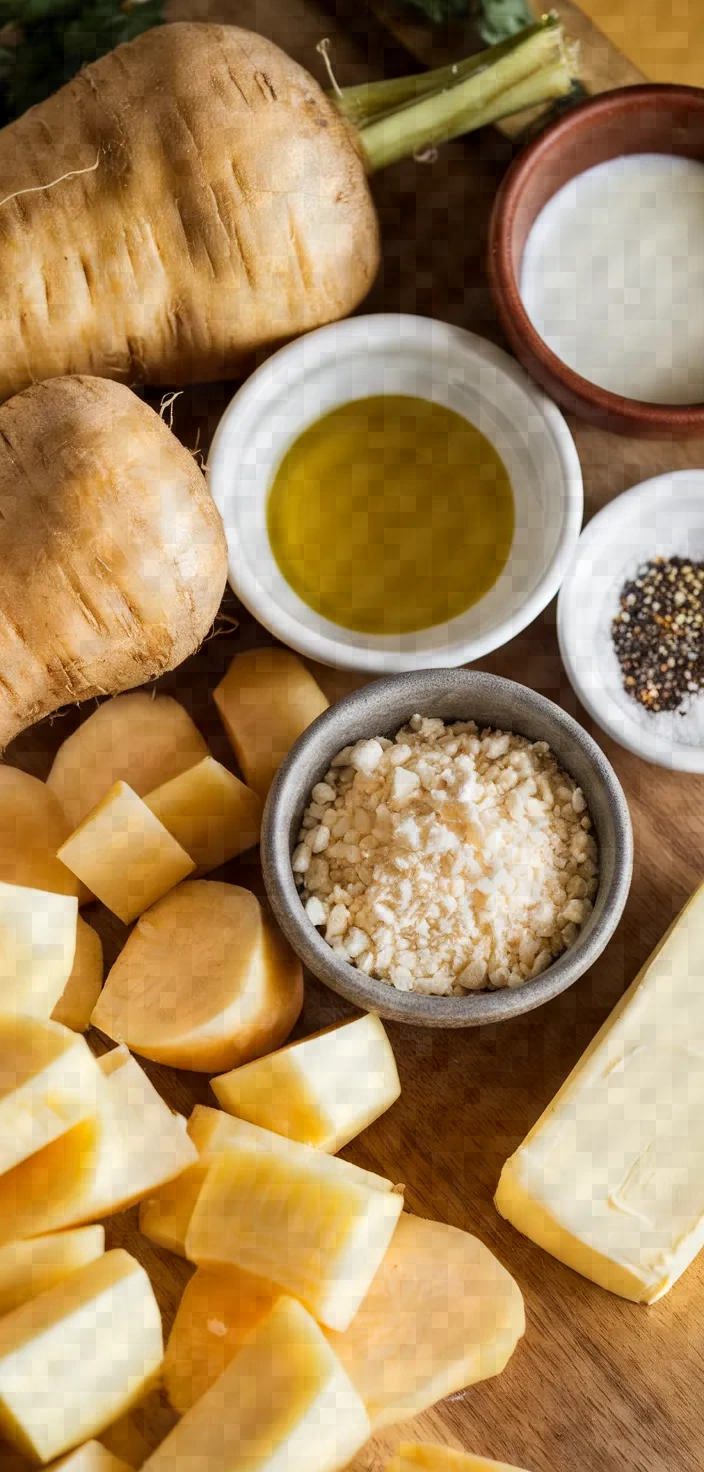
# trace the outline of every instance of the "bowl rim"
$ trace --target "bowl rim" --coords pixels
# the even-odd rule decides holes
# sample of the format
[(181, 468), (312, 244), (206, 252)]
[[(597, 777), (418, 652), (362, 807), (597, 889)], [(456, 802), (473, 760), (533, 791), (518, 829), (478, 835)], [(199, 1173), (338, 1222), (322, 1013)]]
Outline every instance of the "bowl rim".
[(524, 307), (513, 262), (513, 239), (516, 216), (525, 188), (536, 169), (545, 170), (555, 152), (584, 127), (586, 120), (615, 112), (637, 114), (644, 100), (675, 98), (691, 102), (704, 113), (704, 89), (683, 84), (647, 82), (613, 89), (589, 98), (567, 111), (527, 146), (512, 163), (499, 186), (490, 217), (488, 240), (488, 273), (494, 306), (507, 339), (522, 363), (547, 392), (572, 411), (625, 433), (694, 435), (704, 431), (704, 401), (686, 405), (653, 403), (623, 396), (596, 385), (565, 364), (537, 332)]
[[(228, 581), (241, 601), (268, 631), (298, 653), (338, 668), (384, 675), (471, 662), (503, 646), (537, 617), (558, 592), (576, 547), (583, 518), (583, 477), (577, 449), (561, 410), (506, 351), (475, 333), (434, 318), (406, 313), (362, 314), (326, 325), (293, 341), (271, 355), (237, 391), (224, 410), (215, 431), (206, 467), (208, 485), (222, 518), (228, 545)], [(561, 469), (560, 496), (563, 514), (559, 540), (535, 588), (520, 607), (508, 613), (483, 635), (449, 642), (445, 633), (449, 624), (437, 624), (437, 641), (432, 649), (393, 651), (379, 648), (359, 633), (357, 642), (340, 642), (323, 632), (306, 628), (276, 604), (252, 572), (226, 512), (225, 486), (230, 452), (225, 441), (235, 418), (270, 393), (283, 370), (287, 376), (295, 375), (298, 367), (311, 354), (311, 345), (317, 343), (334, 359), (341, 338), (368, 343), (370, 333), (396, 344), (404, 332), (409, 340), (436, 350), (443, 342), (456, 345), (513, 381), (530, 400), (553, 444)]]
[[(313, 734), (334, 723), (341, 705), (349, 712), (363, 705), (368, 684), (342, 698), (321, 715), (301, 735), (277, 771), (265, 805), (262, 822), (260, 854), (265, 888), (273, 915), (297, 955), (316, 977), (355, 1005), (383, 1017), (420, 1026), (458, 1027), (497, 1023), (535, 1009), (570, 987), (598, 959), (613, 935), (628, 898), (633, 870), (633, 834), (627, 800), (615, 771), (597, 743), (574, 718), (548, 698), (520, 683), (480, 671), (453, 668), (410, 672), (372, 682), (382, 695), (401, 692), (405, 683), (409, 692), (409, 708), (414, 704), (412, 692), (420, 675), (434, 675), (440, 689), (442, 678), (465, 685), (466, 690), (502, 691), (560, 721), (570, 738), (581, 748), (605, 788), (618, 858), (605, 900), (599, 928), (580, 936), (573, 946), (539, 977), (519, 988), (470, 993), (465, 997), (431, 996), (415, 992), (402, 993), (387, 983), (367, 977), (356, 968), (337, 957), (305, 915), (290, 864), (291, 846), (280, 826), (279, 815), (283, 801), (300, 795), (300, 770)], [(451, 1002), (452, 1017), (442, 1014)]]
[[(581, 677), (574, 659), (570, 630), (578, 614), (569, 602), (582, 558), (604, 539), (604, 534), (615, 517), (615, 512), (631, 509), (635, 517), (639, 506), (661, 491), (699, 476), (704, 482), (704, 469), (686, 468), (663, 472), (638, 483), (617, 496), (592, 517), (580, 536), (572, 563), (559, 592), (557, 607), (557, 635), (561, 658), (570, 683), (579, 700), (600, 729), (620, 746), (643, 760), (667, 770), (704, 774), (704, 748), (691, 744), (668, 748), (666, 754), (660, 745), (644, 731), (630, 738), (628, 732), (638, 730), (634, 723), (625, 729), (609, 718), (598, 698), (594, 698), (592, 689)], [(600, 683), (597, 688), (600, 693), (604, 687)]]

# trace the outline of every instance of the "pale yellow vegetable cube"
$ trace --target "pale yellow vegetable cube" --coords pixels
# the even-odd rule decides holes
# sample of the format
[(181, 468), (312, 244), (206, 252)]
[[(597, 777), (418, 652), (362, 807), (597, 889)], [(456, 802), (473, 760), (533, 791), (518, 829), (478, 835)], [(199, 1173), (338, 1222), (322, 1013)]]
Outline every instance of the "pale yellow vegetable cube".
[(282, 1290), (268, 1281), (233, 1268), (211, 1272), (199, 1268), (186, 1285), (169, 1338), (163, 1368), (163, 1381), (170, 1403), (181, 1414), (185, 1413), (209, 1388), (225, 1370), (250, 1334), (269, 1313), (282, 1294)]
[(67, 818), (69, 832), (76, 829), (116, 782), (124, 781), (140, 796), (144, 796), (158, 786), (183, 772), (207, 755), (207, 746), (190, 717), (180, 704), (170, 696), (138, 691), (120, 695), (104, 702), (62, 743), (46, 783), (62, 806)]
[(42, 1149), (82, 1120), (96, 1114), (99, 1069), (85, 1041), (55, 1022), (19, 1015), (0, 1015), (0, 1174), (9, 1171), (29, 1156)]
[(145, 1385), (159, 1368), (163, 1355), (161, 1315), (147, 1274), (124, 1250), (116, 1249), (77, 1271), (64, 1281), (0, 1319), (0, 1430), (9, 1441), (28, 1456), (44, 1463), (97, 1434), (119, 1416), (139, 1397)]
[(0, 1242), (78, 1225), (126, 1208), (191, 1166), (197, 1159), (197, 1152), (187, 1133), (185, 1118), (172, 1113), (126, 1048), (118, 1048), (99, 1059), (96, 1115), (0, 1178)]
[[(215, 1109), (197, 1105), (188, 1123), (188, 1133), (199, 1153), (198, 1163), (143, 1202), (140, 1211), (140, 1229), (150, 1240), (180, 1255), (185, 1255), (186, 1236), (196, 1203), (212, 1162), (227, 1149), (229, 1144), (244, 1141), (260, 1149), (277, 1148), (281, 1141), (269, 1132)], [(392, 1190), (392, 1181), (340, 1160), (339, 1165), (350, 1180), (372, 1189)]]
[(99, 1442), (92, 1440), (76, 1450), (61, 1458), (59, 1462), (53, 1464), (49, 1472), (133, 1472), (126, 1462), (115, 1456)]
[(93, 893), (127, 925), (195, 869), (195, 864), (134, 791), (123, 782), (117, 782), (58, 851), (60, 858)]
[(214, 1072), (256, 1057), (285, 1041), (299, 1014), (303, 998), (302, 965), (254, 894), (243, 888), (218, 881), (187, 882), (155, 904), (137, 923), (111, 970), (93, 1014), (93, 1023), (109, 1036), (155, 1061), (197, 1071)]
[(195, 766), (159, 787), (145, 798), (148, 807), (195, 862), (197, 875), (203, 875), (220, 866), (259, 842), (262, 808), (259, 797), (212, 757), (207, 756)]
[(367, 1439), (370, 1427), (364, 1407), (317, 1325), (298, 1302), (282, 1297), (245, 1343), (222, 1376), (187, 1413), (147, 1461), (142, 1472), (173, 1472), (177, 1469), (201, 1469), (213, 1472), (335, 1472), (346, 1465)]
[(77, 1270), (100, 1257), (104, 1251), (105, 1237), (104, 1228), (99, 1225), (92, 1225), (61, 1233), (8, 1243), (0, 1249), (0, 1317), (51, 1288)]
[(236, 656), (227, 673), (214, 692), (214, 699), (246, 783), (264, 800), (277, 769), (299, 736), (328, 706), (328, 701), (313, 678), (295, 655), (282, 649), (271, 647), (244, 652)]
[(510, 1275), (478, 1239), (456, 1228), (403, 1213), (385, 1257), (355, 1317), (344, 1333), (326, 1332), (330, 1342), (363, 1399), (374, 1429), (408, 1418), (463, 1387), (501, 1373), (526, 1328), (522, 1295)]
[(358, 1309), (383, 1258), (397, 1224), (403, 1205), (401, 1194), (372, 1188), (349, 1173), (348, 1163), (272, 1134), (264, 1147), (242, 1136), (213, 1162), (197, 1199), (186, 1238), (186, 1255), (200, 1267), (234, 1266), (268, 1279), (297, 1296), (324, 1325), (344, 1330)]
[(334, 1154), (390, 1107), (400, 1095), (400, 1084), (393, 1052), (380, 1019), (371, 1014), (320, 1032), (210, 1081), (214, 1092), (223, 1109), (269, 1130)]
[(79, 916), (77, 921), (76, 946), (73, 967), (63, 992), (52, 1013), (52, 1019), (77, 1032), (85, 1032), (89, 1028), (92, 1011), (99, 997), (103, 981), (103, 952), (101, 940), (96, 931)]
[(395, 1456), (387, 1465), (386, 1472), (521, 1472), (521, 1469), (503, 1462), (499, 1462), (465, 1452), (457, 1451), (445, 1446), (428, 1443), (402, 1443)]
[(45, 783), (14, 767), (0, 765), (0, 881), (67, 895), (78, 895), (77, 879), (56, 856), (59, 848), (71, 831), (71, 827), (57, 798)]
[(77, 897), (0, 882), (0, 994), (3, 1012), (48, 1019), (63, 991), (72, 969), (75, 951), (78, 907)]

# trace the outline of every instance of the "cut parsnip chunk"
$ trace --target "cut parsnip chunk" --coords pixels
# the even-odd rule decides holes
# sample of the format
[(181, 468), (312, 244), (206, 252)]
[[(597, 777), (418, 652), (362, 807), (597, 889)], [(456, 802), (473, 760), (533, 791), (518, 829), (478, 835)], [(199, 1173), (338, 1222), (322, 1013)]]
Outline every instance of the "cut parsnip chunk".
[(30, 1457), (44, 1463), (102, 1431), (139, 1397), (145, 1384), (159, 1368), (163, 1355), (161, 1316), (146, 1271), (122, 1249), (116, 1249), (77, 1271), (58, 1285), (0, 1319), (0, 1430), (13, 1445)]
[(0, 1014), (0, 1174), (12, 1169), (28, 1157), (51, 1143), (82, 1120), (96, 1113), (97, 1065), (85, 1041), (57, 1023), (36, 1018)]
[(88, 1222), (126, 1208), (191, 1166), (197, 1159), (197, 1150), (188, 1137), (185, 1120), (170, 1110), (126, 1048), (118, 1048), (98, 1060), (96, 1115), (0, 1178), (0, 1242), (45, 1233)]
[(373, 1188), (351, 1176), (346, 1162), (272, 1134), (264, 1146), (243, 1136), (214, 1160), (198, 1196), (186, 1237), (186, 1255), (200, 1267), (234, 1266), (270, 1280), (298, 1297), (322, 1324), (344, 1330), (356, 1313), (385, 1254), (402, 1210), (402, 1195)]
[[(230, 1144), (243, 1140), (261, 1149), (276, 1148), (280, 1142), (276, 1135), (215, 1109), (199, 1105), (194, 1109), (188, 1124), (188, 1133), (199, 1153), (198, 1163), (143, 1202), (140, 1211), (140, 1228), (143, 1234), (159, 1245), (184, 1256), (187, 1232), (197, 1200), (211, 1164)], [(349, 1180), (373, 1189), (392, 1190), (392, 1181), (347, 1162), (339, 1161)]]
[(521, 1469), (468, 1453), (457, 1451), (445, 1446), (428, 1443), (405, 1443), (400, 1445), (394, 1458), (387, 1464), (386, 1472), (521, 1472)]
[(359, 1392), (375, 1429), (412, 1416), (458, 1389), (501, 1373), (526, 1327), (521, 1292), (509, 1274), (478, 1239), (451, 1226), (403, 1214), (386, 1255), (357, 1314), (344, 1333), (328, 1332), (329, 1341)]
[(168, 1343), (163, 1368), (163, 1381), (171, 1405), (181, 1414), (185, 1413), (210, 1387), (225, 1370), (246, 1339), (269, 1313), (282, 1294), (282, 1290), (266, 1280), (234, 1269), (211, 1272), (199, 1268), (188, 1283), (181, 1300)]
[(117, 782), (66, 841), (59, 852), (62, 862), (110, 909), (125, 923), (129, 923), (194, 870), (194, 862), (153, 814), (139, 796), (123, 782)]
[(59, 848), (71, 830), (59, 801), (45, 783), (16, 768), (0, 765), (0, 881), (35, 889), (70, 895), (78, 895), (77, 879), (56, 857)]
[(70, 832), (75, 829), (117, 781), (124, 781), (141, 797), (201, 760), (207, 753), (207, 746), (188, 714), (173, 697), (137, 691), (121, 695), (101, 704), (60, 747), (46, 783), (64, 808)]
[(346, 1023), (336, 1025), (210, 1081), (214, 1092), (223, 1109), (274, 1132), (334, 1154), (393, 1104), (401, 1091), (393, 1052), (380, 1019), (371, 1014)]
[(213, 1072), (250, 1060), (283, 1043), (299, 1015), (303, 997), (302, 965), (250, 890), (216, 881), (187, 882), (153, 906), (138, 922), (108, 976), (92, 1018), (94, 1026), (151, 1060), (191, 1070)]
[(248, 651), (235, 657), (227, 673), (214, 692), (214, 699), (245, 781), (264, 801), (276, 771), (299, 736), (328, 706), (328, 701), (313, 678), (296, 656), (282, 649), (270, 647)]
[(76, 944), (73, 967), (63, 992), (52, 1013), (53, 1020), (74, 1031), (83, 1033), (88, 1029), (92, 1012), (101, 991), (103, 979), (103, 952), (101, 940), (96, 931), (79, 916), (77, 921)]
[(77, 897), (0, 882), (0, 992), (2, 1012), (48, 1019), (61, 995), (71, 973), (75, 954), (78, 907)]
[(92, 1440), (52, 1465), (50, 1472), (134, 1472), (127, 1463), (115, 1456), (99, 1442)]
[(176, 1469), (206, 1469), (210, 1472), (287, 1472), (304, 1467), (307, 1472), (338, 1472), (367, 1440), (370, 1428), (364, 1407), (317, 1325), (301, 1305), (289, 1298), (280, 1298), (267, 1318), (254, 1330), (222, 1376), (188, 1412), (147, 1461), (142, 1472), (172, 1472)]
[(93, 1225), (61, 1233), (8, 1243), (0, 1249), (0, 1317), (51, 1288), (77, 1270), (100, 1257), (104, 1251), (105, 1235), (103, 1226)]
[(196, 875), (203, 875), (220, 866), (259, 842), (262, 808), (260, 798), (212, 757), (207, 756), (195, 766), (159, 787), (144, 799), (148, 807), (196, 863)]

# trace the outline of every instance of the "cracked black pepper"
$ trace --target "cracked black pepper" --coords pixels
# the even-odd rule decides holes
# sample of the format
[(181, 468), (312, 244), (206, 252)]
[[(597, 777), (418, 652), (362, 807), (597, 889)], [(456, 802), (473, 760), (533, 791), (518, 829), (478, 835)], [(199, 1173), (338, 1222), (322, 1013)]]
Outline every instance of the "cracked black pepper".
[(642, 564), (634, 578), (621, 589), (619, 611), (612, 620), (612, 636), (626, 692), (646, 709), (654, 713), (684, 709), (689, 698), (704, 689), (704, 563), (675, 556), (669, 558), (657, 557)]

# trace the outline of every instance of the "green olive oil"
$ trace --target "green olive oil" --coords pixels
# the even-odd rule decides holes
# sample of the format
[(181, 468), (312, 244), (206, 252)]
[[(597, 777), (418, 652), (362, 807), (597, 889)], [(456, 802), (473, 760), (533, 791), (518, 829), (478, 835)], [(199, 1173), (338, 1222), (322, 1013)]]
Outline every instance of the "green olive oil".
[(347, 403), (310, 425), (287, 451), (276, 473), (267, 507), (269, 542), (282, 575), (300, 598), (320, 615), (348, 629), (371, 635), (398, 635), (420, 631), (458, 616), (482, 598), (496, 582), (509, 556), (514, 530), (514, 505), (510, 480), (502, 460), (487, 438), (459, 414), (432, 401), (401, 395), (381, 395)]

